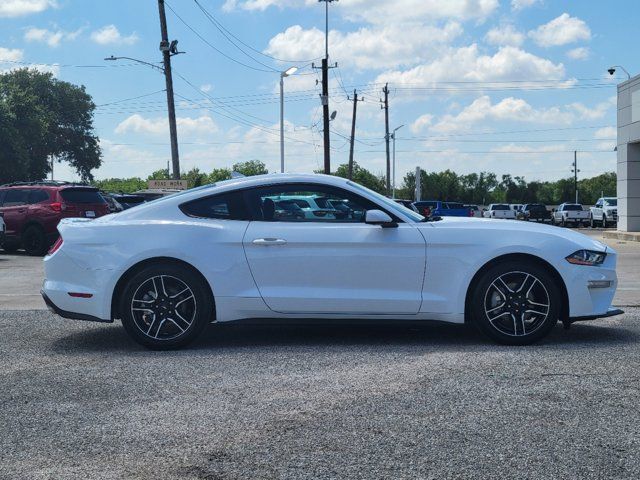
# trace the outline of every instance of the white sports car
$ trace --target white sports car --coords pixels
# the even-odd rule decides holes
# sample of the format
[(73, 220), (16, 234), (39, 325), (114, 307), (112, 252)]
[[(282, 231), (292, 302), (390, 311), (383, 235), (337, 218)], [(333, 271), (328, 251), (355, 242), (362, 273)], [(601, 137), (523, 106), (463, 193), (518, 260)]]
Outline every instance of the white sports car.
[[(470, 322), (494, 340), (509, 344), (529, 344), (545, 336), (559, 320), (567, 326), (572, 322), (623, 313), (609, 308), (617, 285), (615, 251), (577, 232), (545, 225), (484, 219), (447, 217), (433, 222), (389, 199), (348, 180), (332, 176), (279, 174), (236, 179), (194, 189), (94, 220), (65, 218), (59, 226), (61, 237), (44, 260), (46, 274), (42, 294), (49, 307), (62, 317), (107, 322), (120, 318), (126, 331), (138, 342), (152, 348), (181, 348), (196, 338), (208, 323), (250, 318), (276, 318), (434, 320), (456, 323)], [(345, 203), (354, 214), (338, 218), (332, 216), (309, 218), (277, 216), (274, 198), (296, 195), (317, 196)]]

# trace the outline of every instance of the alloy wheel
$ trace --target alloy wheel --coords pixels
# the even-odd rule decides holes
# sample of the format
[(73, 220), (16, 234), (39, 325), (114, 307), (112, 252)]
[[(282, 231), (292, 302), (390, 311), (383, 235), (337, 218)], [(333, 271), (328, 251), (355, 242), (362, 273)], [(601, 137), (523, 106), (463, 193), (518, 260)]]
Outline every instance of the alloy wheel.
[(484, 313), (491, 326), (502, 334), (515, 337), (530, 335), (544, 325), (552, 307), (549, 294), (543, 283), (536, 277), (530, 273), (518, 271), (512, 271), (500, 275), (490, 284), (485, 293), (484, 304)]
[(146, 336), (155, 340), (165, 341), (174, 339), (184, 334), (192, 325), (196, 317), (197, 309), (196, 297), (190, 287), (183, 281), (173, 276), (167, 275), (156, 275), (142, 282), (136, 290), (131, 301), (131, 314), (137, 328)]

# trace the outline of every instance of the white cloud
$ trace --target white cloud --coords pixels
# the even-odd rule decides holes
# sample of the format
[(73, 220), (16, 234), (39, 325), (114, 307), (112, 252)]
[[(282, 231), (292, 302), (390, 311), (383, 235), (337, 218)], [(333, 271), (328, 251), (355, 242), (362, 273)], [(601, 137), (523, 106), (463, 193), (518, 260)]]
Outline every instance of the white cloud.
[[(115, 134), (124, 134), (129, 132), (156, 135), (164, 135), (169, 133), (168, 120), (165, 118), (146, 118), (138, 114), (133, 114), (118, 125), (115, 130)], [(176, 119), (178, 130), (178, 134), (188, 136), (212, 134), (218, 132), (218, 127), (210, 116), (204, 115), (197, 118), (179, 117)]]
[(597, 130), (594, 134), (594, 138), (597, 139), (611, 139), (611, 138), (615, 139), (617, 136), (617, 130), (616, 128), (612, 126), (607, 126), (609, 127), (604, 127)]
[(431, 125), (434, 117), (434, 115), (428, 114), (424, 114), (419, 117), (411, 124), (410, 128), (413, 133), (417, 134), (421, 132)]
[(56, 1), (52, 0), (2, 0), (0, 3), (0, 17), (16, 17), (39, 13), (51, 7), (57, 7)]
[[(329, 34), (330, 50), (332, 57), (340, 60), (340, 66), (354, 66), (359, 69), (382, 69), (411, 64), (424, 60), (435, 53), (437, 47), (448, 44), (463, 33), (462, 27), (457, 22), (449, 22), (441, 27), (418, 24), (390, 24), (386, 26), (364, 27), (352, 32), (344, 33), (332, 30)], [(278, 34), (269, 41), (266, 53), (280, 58), (299, 59), (315, 58), (322, 55), (324, 47), (324, 32), (316, 28), (305, 30), (298, 24)]]
[[(342, 13), (346, 19), (388, 25), (396, 22), (447, 19), (468, 20), (478, 19), (483, 20), (496, 11), (499, 4), (498, 0), (396, 0), (391, 2), (387, 0), (352, 0), (334, 3), (330, 8)], [(294, 8), (309, 7), (319, 9), (318, 2), (314, 0), (226, 0), (222, 10), (228, 11), (239, 9), (254, 11), (263, 11), (270, 7), (287, 8)]]
[(392, 71), (379, 75), (375, 81), (381, 83), (388, 82), (397, 85), (428, 85), (433, 82), (449, 81), (453, 80), (484, 81), (559, 79), (563, 78), (566, 70), (562, 64), (555, 64), (549, 60), (539, 57), (515, 47), (508, 46), (502, 47), (493, 55), (481, 55), (477, 45), (472, 45), (455, 49), (449, 49), (441, 56), (432, 62), (414, 67), (405, 71)]
[(0, 47), (0, 64), (3, 61), (7, 61), (11, 62), (22, 61), (24, 52), (20, 49), (12, 49)]
[(103, 27), (102, 28), (91, 33), (91, 39), (95, 42), (101, 45), (108, 45), (112, 44), (119, 45), (130, 45), (136, 43), (139, 38), (135, 32), (127, 36), (123, 36), (119, 31), (115, 25), (111, 24)]
[(213, 90), (213, 86), (210, 84), (204, 84), (200, 86), (200, 90), (205, 93), (211, 92)]
[(563, 14), (547, 23), (539, 26), (538, 28), (529, 32), (529, 36), (540, 46), (545, 47), (559, 46), (583, 40), (589, 40), (591, 37), (591, 31), (587, 24), (582, 20), (575, 17), (571, 17), (567, 12)]
[(58, 47), (62, 41), (73, 41), (79, 36), (82, 31), (82, 28), (72, 32), (68, 32), (61, 30), (52, 31), (52, 30), (30, 27), (25, 32), (24, 37), (25, 41), (45, 43), (51, 47)]
[(525, 38), (524, 34), (516, 30), (513, 25), (508, 24), (503, 26), (497, 27), (489, 30), (485, 36), (485, 41), (489, 44), (503, 46), (507, 45), (514, 46), (521, 46)]
[(438, 123), (430, 129), (435, 132), (452, 132), (468, 130), (479, 123), (488, 121), (517, 122), (536, 123), (552, 125), (569, 125), (576, 120), (595, 120), (603, 117), (612, 106), (611, 101), (599, 103), (595, 107), (590, 108), (580, 103), (574, 103), (561, 107), (555, 106), (548, 108), (536, 109), (523, 99), (511, 97), (505, 98), (494, 104), (488, 95), (483, 95), (475, 100), (456, 115), (448, 114), (443, 116)]
[(542, 3), (542, 0), (512, 0), (511, 2), (511, 6), (513, 10), (518, 11), (532, 6), (536, 4)]
[(590, 53), (589, 48), (585, 47), (577, 47), (579, 48), (572, 49), (567, 52), (567, 56), (572, 59), (575, 60), (585, 60), (589, 58)]

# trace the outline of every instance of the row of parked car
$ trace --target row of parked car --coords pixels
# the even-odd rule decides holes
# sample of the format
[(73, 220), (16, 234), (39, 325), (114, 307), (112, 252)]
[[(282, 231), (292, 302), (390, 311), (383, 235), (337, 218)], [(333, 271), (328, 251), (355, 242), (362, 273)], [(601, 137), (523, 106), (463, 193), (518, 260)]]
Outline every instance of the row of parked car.
[(131, 195), (101, 192), (95, 187), (64, 182), (21, 182), (0, 186), (0, 245), (7, 252), (14, 252), (21, 248), (31, 255), (43, 255), (58, 236), (57, 227), (61, 219), (72, 217), (94, 218), (133, 207), (155, 197), (153, 193), (143, 192)]
[(594, 227), (601, 226), (605, 228), (616, 224), (618, 220), (617, 201), (616, 197), (601, 197), (595, 205), (587, 210), (580, 204), (566, 202), (550, 210), (543, 204), (536, 203), (524, 204), (508, 204), (504, 203), (490, 204), (486, 209), (481, 209), (478, 205), (439, 201), (425, 201), (413, 202), (406, 200), (395, 200), (403, 205), (416, 211), (426, 217), (443, 217), (447, 216), (462, 217), (480, 217), (498, 219), (515, 219), (539, 222), (547, 222), (553, 225), (568, 226), (589, 226)]

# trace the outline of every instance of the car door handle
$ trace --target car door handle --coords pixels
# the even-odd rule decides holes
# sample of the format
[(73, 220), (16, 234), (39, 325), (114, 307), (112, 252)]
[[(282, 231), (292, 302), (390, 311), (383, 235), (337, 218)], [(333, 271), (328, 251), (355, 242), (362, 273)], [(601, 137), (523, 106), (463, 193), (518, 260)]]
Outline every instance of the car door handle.
[(273, 238), (259, 238), (252, 241), (253, 245), (265, 246), (284, 245), (288, 242), (287, 241), (283, 239)]

